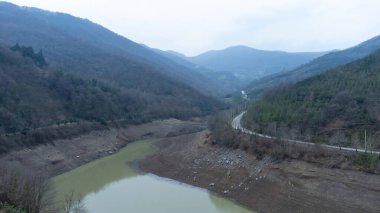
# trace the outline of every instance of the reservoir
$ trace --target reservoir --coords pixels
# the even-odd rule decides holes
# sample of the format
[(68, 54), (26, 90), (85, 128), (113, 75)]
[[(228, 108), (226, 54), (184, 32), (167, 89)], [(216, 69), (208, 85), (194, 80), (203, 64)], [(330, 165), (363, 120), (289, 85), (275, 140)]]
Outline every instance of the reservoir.
[(65, 196), (72, 193), (83, 198), (86, 211), (92, 213), (103, 213), (107, 212), (118, 213), (192, 213), (196, 212), (209, 213), (250, 213), (252, 212), (226, 199), (221, 198), (210, 193), (206, 190), (150, 174), (144, 174), (140, 172), (133, 166), (133, 162), (144, 158), (155, 151), (154, 140), (145, 140), (132, 143), (115, 154), (92, 162), (66, 173), (53, 178), (53, 182), (56, 191), (58, 202), (63, 203)]

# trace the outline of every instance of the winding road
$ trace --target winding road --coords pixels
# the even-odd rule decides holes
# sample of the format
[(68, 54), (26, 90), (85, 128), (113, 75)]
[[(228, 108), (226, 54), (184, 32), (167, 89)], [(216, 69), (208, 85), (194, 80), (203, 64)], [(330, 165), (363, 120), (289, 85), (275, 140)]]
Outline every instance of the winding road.
[[(278, 139), (275, 137), (258, 133), (255, 132), (245, 128), (241, 125), (241, 120), (243, 116), (247, 111), (244, 111), (238, 115), (233, 119), (231, 124), (233, 128), (239, 130), (244, 133), (257, 136), (260, 137), (270, 139)], [(320, 146), (331, 149), (346, 151), (351, 152), (362, 152), (362, 153), (366, 152), (370, 152), (370, 151), (363, 149), (359, 149), (346, 147), (332, 146), (333, 145), (320, 144)], [(296, 140), (286, 139), (280, 139), (285, 142), (289, 143), (307, 145), (313, 146), (317, 144), (314, 143)], [(380, 154), (380, 152), (376, 151), (372, 151), (371, 153), (376, 154)]]

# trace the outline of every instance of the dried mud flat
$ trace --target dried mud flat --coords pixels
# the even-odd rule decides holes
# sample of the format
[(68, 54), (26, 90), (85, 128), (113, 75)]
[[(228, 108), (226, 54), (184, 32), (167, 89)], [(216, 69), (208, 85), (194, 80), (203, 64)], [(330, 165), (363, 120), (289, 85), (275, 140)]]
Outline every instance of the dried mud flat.
[(206, 131), (164, 139), (159, 146), (160, 151), (140, 162), (140, 167), (145, 171), (207, 189), (220, 195), (229, 198), (258, 212), (380, 212), (380, 175), (375, 175), (353, 170), (333, 169), (298, 160), (288, 160), (280, 162), (273, 162), (270, 157), (265, 157), (259, 161), (256, 157), (241, 150), (233, 150), (215, 145), (205, 144), (210, 134)]

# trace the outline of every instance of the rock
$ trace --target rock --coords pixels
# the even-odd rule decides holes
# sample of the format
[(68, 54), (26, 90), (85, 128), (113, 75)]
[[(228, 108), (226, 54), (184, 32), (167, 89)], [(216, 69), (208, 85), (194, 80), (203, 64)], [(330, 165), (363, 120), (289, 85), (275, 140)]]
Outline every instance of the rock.
[(215, 183), (213, 182), (208, 185), (213, 187), (214, 185), (215, 187)]

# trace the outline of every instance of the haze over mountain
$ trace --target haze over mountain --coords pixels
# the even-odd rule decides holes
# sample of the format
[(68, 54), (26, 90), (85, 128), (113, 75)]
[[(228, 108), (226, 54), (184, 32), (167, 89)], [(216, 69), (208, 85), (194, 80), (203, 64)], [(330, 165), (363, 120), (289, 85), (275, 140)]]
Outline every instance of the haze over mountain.
[(272, 51), (260, 50), (244, 46), (235, 46), (220, 50), (213, 50), (194, 57), (189, 58), (190, 61), (200, 66), (205, 67), (216, 72), (227, 73), (231, 73), (243, 82), (248, 82), (254, 79), (259, 79), (265, 76), (272, 74), (286, 71), (308, 62), (311, 60), (326, 53), (324, 52), (309, 52), (291, 53), (279, 51)]
[(225, 92), (219, 85), (211, 81), (200, 73), (178, 64), (152, 51), (148, 48), (116, 34), (99, 25), (87, 20), (74, 17), (67, 14), (50, 12), (34, 8), (21, 7), (5, 2), (0, 2), (0, 42), (10, 45), (17, 43), (33, 46), (37, 50), (42, 49), (47, 60), (51, 65), (68, 68), (66, 70), (85, 76), (95, 77), (107, 80), (128, 88), (137, 82), (143, 81), (149, 77), (159, 76), (163, 78), (168, 78), (181, 81), (207, 94), (219, 95)]
[(225, 92), (224, 94), (236, 92), (237, 91), (245, 85), (243, 81), (237, 78), (233, 73), (227, 72), (217, 72), (208, 68), (201, 66), (198, 65), (192, 62), (184, 55), (180, 53), (173, 51), (164, 51), (157, 49), (153, 49), (155, 52), (160, 54), (168, 58), (173, 61), (182, 66), (184, 66), (192, 70), (196, 70), (197, 72), (201, 73), (208, 78), (212, 82), (221, 86)]
[[(299, 82), (293, 85), (280, 87), (271, 90), (264, 94), (261, 100), (254, 103), (249, 109), (245, 119), (248, 126), (262, 132), (273, 134), (273, 125), (277, 126), (278, 130), (282, 134), (288, 134), (281, 137), (296, 137), (304, 139), (308, 136), (314, 141), (330, 142), (334, 145), (346, 146), (351, 145), (358, 141), (348, 140), (356, 134), (356, 138), (366, 130), (368, 134), (368, 137), (373, 136), (378, 141), (378, 135), (380, 128), (380, 50), (366, 57), (311, 78)], [(380, 144), (372, 140), (372, 148), (379, 149)], [(343, 141), (346, 144), (339, 144)]]
[(245, 89), (251, 94), (249, 95), (253, 97), (259, 94), (264, 90), (271, 87), (295, 82), (311, 77), (341, 65), (343, 65), (366, 56), (372, 53), (380, 48), (380, 36), (377, 36), (362, 43), (356, 46), (340, 51), (335, 51), (327, 54), (315, 59), (314, 60), (295, 69), (290, 71), (271, 75), (264, 78), (252, 81)]

